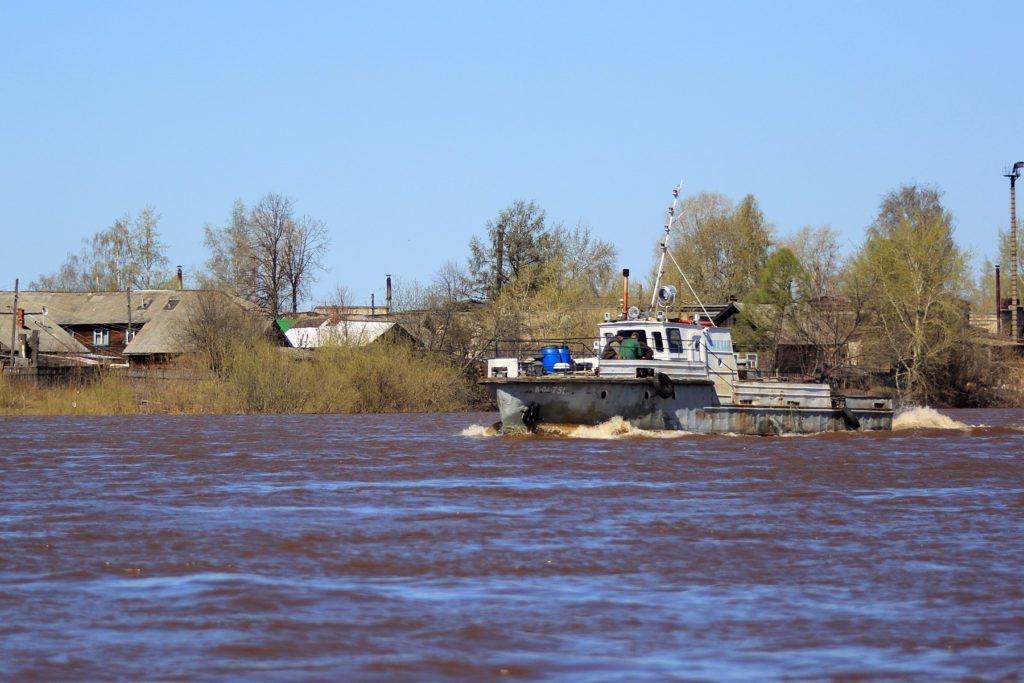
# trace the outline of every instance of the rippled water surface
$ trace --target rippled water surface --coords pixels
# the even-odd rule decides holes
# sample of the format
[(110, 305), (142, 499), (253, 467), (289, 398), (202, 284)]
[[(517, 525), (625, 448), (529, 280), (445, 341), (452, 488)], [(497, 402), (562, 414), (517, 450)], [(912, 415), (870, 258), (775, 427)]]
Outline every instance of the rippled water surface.
[(950, 411), (945, 429), (926, 419), (891, 433), (780, 438), (683, 436), (667, 439), (607, 430), (516, 439), (482, 435), (491, 415), (61, 418), (0, 418), (0, 679), (471, 681), (498, 679), (587, 681), (932, 680), (1020, 681), (1024, 659), (1024, 411)]

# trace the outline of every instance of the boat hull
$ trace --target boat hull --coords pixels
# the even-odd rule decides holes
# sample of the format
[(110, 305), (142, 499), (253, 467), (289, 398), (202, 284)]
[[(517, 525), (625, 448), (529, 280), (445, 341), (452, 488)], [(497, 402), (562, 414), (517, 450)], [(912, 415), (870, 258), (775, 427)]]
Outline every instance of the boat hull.
[(487, 382), (499, 409), (503, 432), (530, 431), (539, 423), (596, 425), (618, 416), (638, 428), (654, 430), (675, 430), (698, 433), (771, 434), (803, 434), (838, 431), (889, 430), (892, 424), (891, 402), (862, 400), (834, 405), (803, 406), (785, 402), (780, 405), (723, 405), (711, 381), (674, 382), (670, 385), (660, 384), (653, 379), (564, 378), (496, 379)]

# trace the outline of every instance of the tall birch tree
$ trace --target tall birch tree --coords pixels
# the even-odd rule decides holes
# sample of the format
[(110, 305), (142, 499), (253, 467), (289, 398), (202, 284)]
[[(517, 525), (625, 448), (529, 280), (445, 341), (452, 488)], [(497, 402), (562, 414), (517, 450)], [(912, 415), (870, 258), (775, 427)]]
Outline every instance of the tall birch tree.
[(158, 287), (171, 278), (168, 268), (167, 247), (160, 237), (158, 226), (161, 215), (151, 206), (147, 206), (135, 216), (127, 214), (117, 219), (107, 228), (84, 240), (80, 253), (67, 255), (66, 260), (55, 273), (40, 276), (29, 285), (33, 289), (55, 291), (122, 291), (126, 289), (150, 289)]
[(941, 203), (941, 195), (938, 189), (908, 185), (886, 195), (881, 204), (877, 218), (868, 229), (867, 238), (854, 260), (852, 273), (861, 283), (860, 290), (866, 294), (866, 334), (894, 367), (897, 386), (903, 395), (927, 402), (946, 392), (951, 370), (965, 348), (967, 327), (964, 320), (964, 297), (968, 280), (967, 259), (954, 240), (953, 217)]

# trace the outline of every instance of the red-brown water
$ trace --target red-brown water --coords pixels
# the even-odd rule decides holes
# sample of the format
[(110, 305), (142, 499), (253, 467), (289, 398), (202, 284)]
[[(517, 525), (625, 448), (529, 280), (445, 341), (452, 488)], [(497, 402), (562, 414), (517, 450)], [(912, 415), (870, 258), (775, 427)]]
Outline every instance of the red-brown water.
[(1024, 411), (947, 412), (971, 429), (914, 418), (892, 433), (781, 438), (631, 435), (613, 427), (588, 433), (598, 438), (503, 438), (479, 436), (493, 415), (62, 418), (0, 419), (0, 678), (83, 680), (558, 680), (575, 681), (946, 680), (1019, 681), (1024, 664)]

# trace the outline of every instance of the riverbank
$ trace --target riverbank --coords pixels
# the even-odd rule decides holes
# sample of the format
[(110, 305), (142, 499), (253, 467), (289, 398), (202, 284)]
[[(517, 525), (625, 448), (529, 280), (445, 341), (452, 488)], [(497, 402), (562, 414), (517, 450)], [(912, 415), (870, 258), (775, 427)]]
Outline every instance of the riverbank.
[(442, 359), (398, 344), (373, 350), (330, 348), (304, 358), (288, 357), (269, 345), (255, 345), (234, 351), (216, 369), (197, 366), (198, 359), (184, 360), (173, 373), (153, 373), (144, 377), (132, 377), (123, 369), (114, 368), (94, 374), (71, 375), (65, 382), (53, 383), (0, 375), (0, 415), (98, 415), (352, 413), (448, 412), (480, 407), (481, 393), (463, 371)]
[[(365, 348), (327, 347), (311, 353), (287, 353), (264, 342), (237, 344), (216, 357), (215, 368), (207, 355), (180, 358), (174, 365), (158, 369), (112, 368), (71, 374), (61, 381), (0, 374), (0, 416), (88, 415), (392, 413), (417, 412), (457, 412), (492, 409), (492, 404), (473, 373), (453, 364), (449, 355), (427, 353), (399, 343)], [(955, 401), (927, 401), (934, 407), (1011, 407), (1024, 405), (1024, 367), (1014, 363), (989, 374), (992, 382), (967, 385), (964, 391), (948, 393)], [(895, 387), (878, 385), (873, 391), (897, 395)]]

